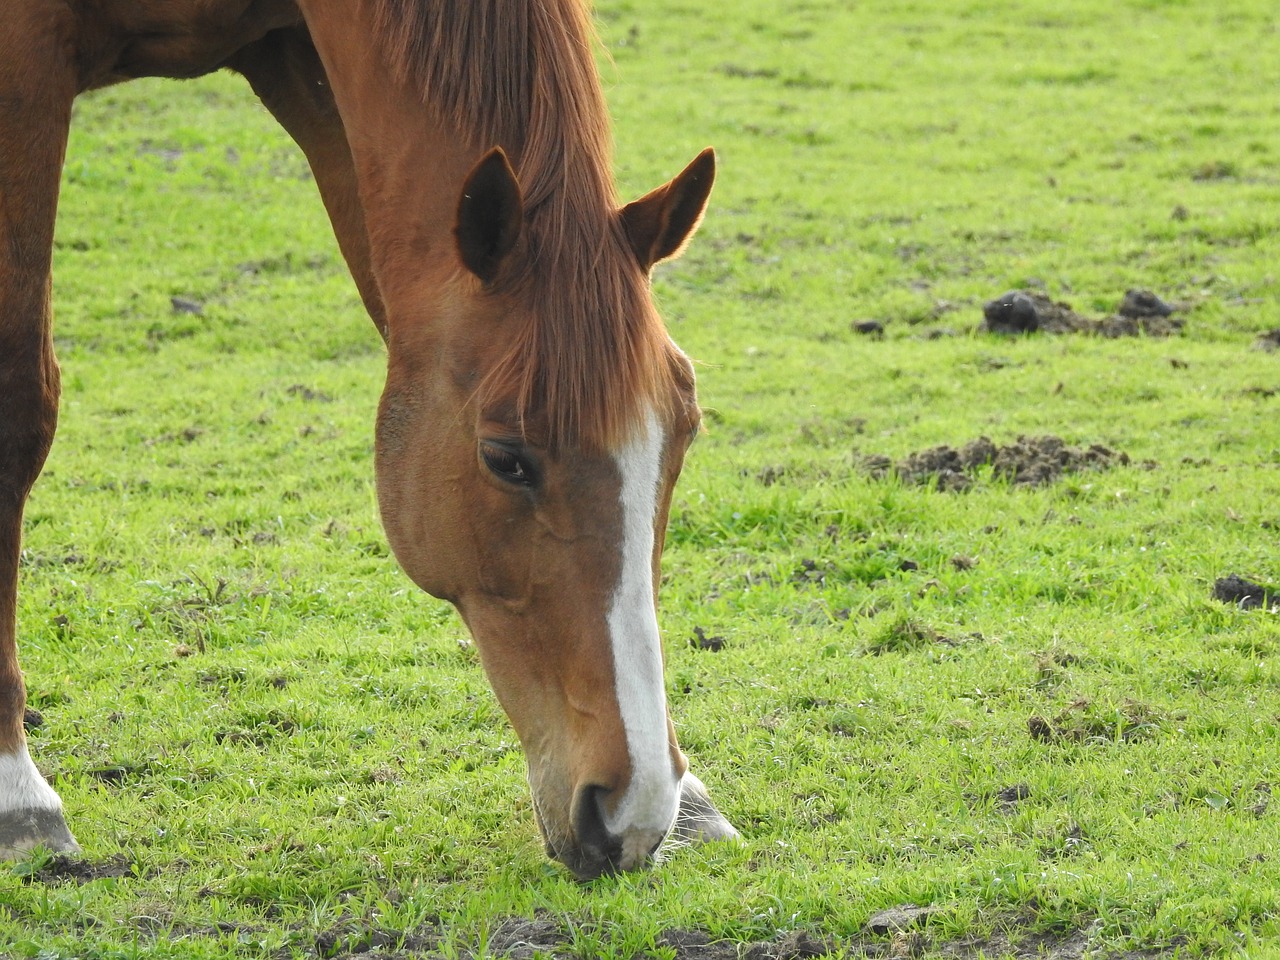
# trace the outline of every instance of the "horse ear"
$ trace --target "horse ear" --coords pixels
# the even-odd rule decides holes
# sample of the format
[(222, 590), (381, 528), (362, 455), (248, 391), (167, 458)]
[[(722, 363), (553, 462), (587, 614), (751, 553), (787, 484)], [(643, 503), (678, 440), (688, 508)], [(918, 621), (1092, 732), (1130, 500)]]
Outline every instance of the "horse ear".
[(619, 213), (633, 249), (642, 267), (647, 270), (657, 262), (679, 255), (697, 228), (703, 216), (715, 177), (715, 155), (713, 149), (708, 146), (673, 180), (627, 205)]
[(516, 244), (523, 221), (523, 204), (518, 180), (502, 147), (494, 147), (474, 167), (465, 180), (457, 212), (457, 220), (454, 230), (459, 254), (464, 265), (483, 282), (490, 283), (496, 278), (502, 260)]

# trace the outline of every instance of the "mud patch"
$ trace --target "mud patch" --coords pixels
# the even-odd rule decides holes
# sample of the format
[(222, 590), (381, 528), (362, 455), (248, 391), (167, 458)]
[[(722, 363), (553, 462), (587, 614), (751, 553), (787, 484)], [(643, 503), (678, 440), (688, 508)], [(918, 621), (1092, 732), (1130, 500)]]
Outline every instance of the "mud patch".
[(1046, 743), (1100, 743), (1104, 742), (1125, 743), (1150, 739), (1162, 731), (1166, 725), (1165, 719), (1147, 705), (1133, 700), (1127, 700), (1117, 707), (1099, 707), (1086, 700), (1077, 700), (1051, 720), (1038, 716), (1029, 717), (1027, 725), (1031, 738)]
[(24, 874), (24, 879), (30, 883), (57, 884), (67, 883), (84, 884), (104, 878), (131, 877), (136, 875), (133, 861), (122, 855), (117, 855), (101, 861), (94, 861), (64, 854), (56, 854), (43, 861), (36, 859), (15, 865), (15, 871), (30, 867)]
[(972, 798), (972, 805), (976, 807), (980, 804), (992, 803), (996, 811), (1005, 814), (1010, 814), (1016, 811), (1017, 805), (1031, 796), (1030, 786), (1021, 782), (990, 792), (979, 793)]
[(1280, 329), (1276, 329), (1259, 335), (1255, 340), (1253, 346), (1254, 349), (1266, 352), (1275, 352), (1280, 350)]
[(1127, 290), (1114, 315), (1101, 319), (1090, 319), (1076, 312), (1069, 303), (1053, 300), (1037, 291), (1011, 290), (984, 304), (981, 330), (995, 334), (1012, 335), (1042, 332), (1053, 334), (1080, 334), (1114, 338), (1140, 335), (1162, 337), (1172, 336), (1181, 332), (1184, 322), (1172, 316), (1176, 309), (1148, 290)]
[(764, 486), (769, 487), (774, 485), (782, 480), (788, 472), (786, 466), (782, 465), (773, 465), (765, 467), (756, 473), (755, 479)]
[[(514, 919), (503, 924), (490, 936), (489, 945), (492, 951), (515, 960), (529, 960), (544, 955), (562, 955), (571, 950), (571, 934), (562, 931), (558, 923), (548, 918), (536, 918), (531, 920)], [(576, 956), (578, 951), (572, 951)]]
[[(1086, 930), (1043, 932), (1025, 931), (1026, 918), (1015, 918), (992, 936), (942, 940), (929, 935), (929, 923), (938, 908), (906, 904), (873, 913), (860, 934), (840, 939), (809, 930), (793, 930), (771, 941), (745, 943), (728, 940), (713, 940), (701, 931), (677, 929), (664, 932), (655, 938), (655, 946), (679, 960), (798, 960), (823, 957), (890, 958), (919, 956), (958, 957), (996, 956), (1018, 960), (1078, 960), (1086, 955), (1102, 958), (1149, 958), (1174, 955), (1175, 949), (1149, 949), (1138, 952), (1099, 951)], [(314, 954), (326, 960), (348, 960), (373, 955), (389, 960), (423, 960), (441, 955), (445, 942), (444, 932), (430, 927), (411, 933), (377, 929), (360, 929), (349, 922), (316, 937)], [(498, 957), (513, 960), (566, 960), (583, 957), (582, 945), (553, 919), (543, 917), (507, 920), (490, 933), (485, 950), (457, 949), (456, 939), (451, 944), (460, 958)]]
[(1233, 574), (1216, 580), (1212, 589), (1212, 597), (1220, 602), (1232, 604), (1243, 610), (1264, 608), (1273, 609), (1280, 605), (1280, 590), (1267, 587)]
[(136, 763), (122, 762), (84, 770), (86, 775), (102, 783), (113, 786), (119, 786), (144, 779), (152, 773), (152, 765), (146, 762)]
[(934, 484), (940, 491), (963, 491), (970, 487), (979, 471), (989, 467), (994, 476), (1018, 485), (1037, 486), (1055, 481), (1064, 474), (1090, 470), (1103, 470), (1131, 463), (1128, 455), (1097, 443), (1086, 447), (1072, 447), (1055, 435), (1021, 436), (1013, 443), (999, 447), (985, 435), (959, 448), (943, 445), (914, 453), (896, 462), (880, 455), (858, 456), (855, 465), (877, 478), (893, 474), (907, 482), (921, 485)]
[(948, 646), (958, 646), (958, 642), (945, 636), (926, 624), (910, 618), (902, 618), (888, 625), (869, 640), (863, 649), (864, 654), (875, 656), (893, 653), (905, 653), (937, 644)]
[[(366, 926), (356, 921), (347, 921), (317, 935), (314, 942), (315, 955), (326, 960), (349, 960), (372, 953), (378, 957), (416, 960), (441, 956), (447, 938), (456, 946), (456, 940), (447, 937), (447, 930), (428, 927), (413, 931), (403, 931)], [(464, 958), (501, 957), (511, 960), (533, 960), (539, 958), (579, 957), (582, 953), (571, 932), (562, 930), (560, 924), (546, 916), (538, 916), (531, 919), (512, 918), (491, 931), (487, 939), (487, 949), (478, 952), (463, 949), (456, 954)]]
[[(376, 951), (378, 956), (430, 956), (438, 950), (440, 938), (432, 933), (425, 936), (375, 928), (365, 929), (353, 924), (345, 924), (317, 935), (314, 944), (316, 955), (322, 958), (352, 957)], [(383, 952), (390, 948), (392, 952)]]

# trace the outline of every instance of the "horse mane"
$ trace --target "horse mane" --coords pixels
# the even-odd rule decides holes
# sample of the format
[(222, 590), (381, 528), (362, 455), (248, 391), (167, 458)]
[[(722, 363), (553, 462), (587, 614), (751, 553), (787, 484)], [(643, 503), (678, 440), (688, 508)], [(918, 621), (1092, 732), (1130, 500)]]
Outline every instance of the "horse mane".
[(645, 407), (672, 395), (673, 346), (651, 301), (647, 280), (638, 266), (619, 217), (612, 173), (612, 142), (606, 105), (594, 58), (597, 38), (584, 0), (372, 0), (377, 30), (389, 63), (403, 81), (417, 85), (425, 102), (470, 139), (477, 155), (500, 144), (513, 162), (524, 200), (528, 261), (514, 286), (536, 306), (520, 334), (480, 388), (480, 402), (514, 397), (522, 424), (539, 412), (546, 418), (549, 445), (578, 444), (597, 449), (611, 448), (627, 438)]

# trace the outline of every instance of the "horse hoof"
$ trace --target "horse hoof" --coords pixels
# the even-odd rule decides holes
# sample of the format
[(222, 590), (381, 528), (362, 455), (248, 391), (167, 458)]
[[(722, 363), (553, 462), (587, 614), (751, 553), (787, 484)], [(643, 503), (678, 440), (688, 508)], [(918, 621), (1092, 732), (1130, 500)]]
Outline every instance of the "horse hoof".
[(681, 798), (676, 820), (671, 832), (672, 839), (687, 843), (698, 843), (721, 840), (740, 840), (740, 834), (714, 806), (704, 784), (691, 773), (686, 773), (682, 782)]
[(43, 808), (30, 808), (0, 812), (0, 860), (20, 859), (37, 847), (44, 847), (55, 853), (78, 853), (80, 849), (67, 826), (61, 809)]

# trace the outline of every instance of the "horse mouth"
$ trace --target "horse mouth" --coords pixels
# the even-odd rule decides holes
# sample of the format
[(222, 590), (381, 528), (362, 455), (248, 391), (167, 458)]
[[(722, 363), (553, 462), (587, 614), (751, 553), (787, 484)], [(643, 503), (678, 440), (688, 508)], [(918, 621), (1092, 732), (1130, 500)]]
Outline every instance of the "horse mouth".
[(628, 869), (640, 869), (653, 863), (652, 854), (629, 868), (623, 866), (623, 845), (620, 839), (610, 838), (608, 846), (602, 849), (584, 848), (572, 840), (556, 842), (547, 828), (545, 820), (535, 802), (535, 818), (543, 838), (545, 854), (551, 859), (564, 865), (580, 883), (588, 883), (604, 877), (616, 875)]

